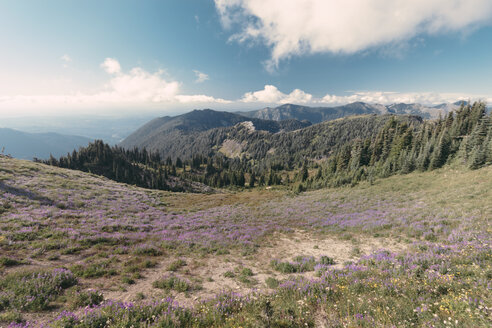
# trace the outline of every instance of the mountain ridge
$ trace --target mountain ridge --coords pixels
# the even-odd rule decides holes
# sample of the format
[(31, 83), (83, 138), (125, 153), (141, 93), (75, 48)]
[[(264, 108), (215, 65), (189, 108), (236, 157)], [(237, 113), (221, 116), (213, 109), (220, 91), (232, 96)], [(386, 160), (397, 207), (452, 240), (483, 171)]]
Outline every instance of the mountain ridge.
[(275, 107), (267, 107), (262, 109), (244, 112), (236, 112), (242, 115), (253, 118), (258, 118), (278, 121), (288, 119), (307, 120), (314, 124), (343, 117), (352, 115), (375, 114), (388, 114), (388, 113), (400, 115), (404, 114), (417, 115), (427, 119), (439, 118), (439, 114), (444, 115), (451, 111), (458, 109), (461, 103), (467, 104), (467, 102), (460, 101), (453, 103), (445, 103), (433, 106), (427, 106), (417, 103), (395, 103), (387, 105), (366, 103), (364, 102), (355, 102), (344, 105), (332, 107), (315, 107), (291, 104), (285, 104)]
[(0, 149), (3, 149), (4, 154), (8, 154), (15, 158), (32, 160), (35, 156), (36, 158), (47, 159), (52, 155), (56, 157), (62, 156), (82, 146), (86, 146), (92, 139), (80, 136), (60, 134), (52, 132), (42, 133), (30, 133), (8, 128), (0, 128)]
[[(390, 105), (372, 104), (361, 102), (356, 102), (345, 105), (333, 107), (313, 107), (291, 104), (284, 104), (273, 108), (267, 107), (259, 110), (246, 112), (234, 112), (218, 111), (210, 109), (196, 110), (173, 117), (169, 116), (158, 117), (145, 124), (131, 134), (118, 145), (127, 149), (137, 148), (158, 151), (163, 156), (170, 156), (174, 158), (182, 156), (189, 157), (197, 153), (204, 154), (206, 145), (220, 148), (219, 142), (211, 141), (211, 135), (221, 135), (220, 131), (210, 132), (215, 129), (228, 129), (228, 133), (234, 133), (229, 129), (238, 124), (250, 121), (255, 130), (264, 131), (271, 133), (285, 132), (305, 128), (311, 125), (334, 120), (350, 116), (371, 115), (404, 115), (419, 116), (424, 118), (439, 117), (438, 113), (446, 113), (459, 107), (459, 103), (449, 104), (443, 104), (432, 107), (416, 104), (395, 103)], [(239, 149), (239, 145), (229, 142), (228, 146)]]
[(290, 120), (277, 121), (254, 118), (249, 118), (235, 113), (218, 111), (207, 109), (202, 110), (196, 110), (180, 115), (173, 117), (166, 116), (154, 119), (144, 125), (131, 134), (119, 144), (124, 148), (145, 148), (154, 149), (160, 143), (167, 143), (173, 140), (179, 141), (188, 140), (191, 142), (202, 132), (208, 131), (213, 129), (229, 127), (245, 122), (251, 122), (256, 130), (267, 131), (273, 133), (298, 129), (311, 125), (308, 121)]
[(127, 149), (140, 148), (152, 152), (158, 152), (162, 158), (183, 159), (190, 159), (195, 155), (214, 156), (221, 152), (225, 157), (246, 157), (256, 161), (261, 161), (272, 158), (281, 158), (284, 163), (300, 162), (299, 157), (307, 151), (312, 153), (319, 157), (326, 156), (331, 150), (335, 140), (350, 140), (357, 137), (367, 138), (373, 135), (389, 118), (394, 116), (399, 119), (420, 124), (421, 118), (417, 116), (388, 114), (382, 115), (366, 114), (341, 118), (315, 124), (305, 123), (296, 120), (272, 121), (258, 120), (262, 122), (287, 125), (288, 129), (280, 130), (266, 130), (255, 125), (256, 119), (248, 119), (235, 125), (226, 127), (220, 127), (202, 131), (194, 131), (187, 133), (177, 130), (171, 130), (163, 134), (153, 134), (139, 145), (122, 146)]

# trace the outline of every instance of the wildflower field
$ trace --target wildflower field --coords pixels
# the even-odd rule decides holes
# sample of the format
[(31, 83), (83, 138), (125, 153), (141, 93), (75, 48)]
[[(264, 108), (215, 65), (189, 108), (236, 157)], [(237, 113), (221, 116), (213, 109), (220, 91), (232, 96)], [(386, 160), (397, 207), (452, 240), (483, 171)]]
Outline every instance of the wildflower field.
[(0, 327), (375, 327), (490, 327), (492, 323), (492, 166), (471, 172), (454, 165), (430, 172), (396, 176), (353, 187), (313, 191), (296, 195), (284, 189), (257, 189), (206, 195), (162, 192), (121, 184), (93, 175), (0, 156)]

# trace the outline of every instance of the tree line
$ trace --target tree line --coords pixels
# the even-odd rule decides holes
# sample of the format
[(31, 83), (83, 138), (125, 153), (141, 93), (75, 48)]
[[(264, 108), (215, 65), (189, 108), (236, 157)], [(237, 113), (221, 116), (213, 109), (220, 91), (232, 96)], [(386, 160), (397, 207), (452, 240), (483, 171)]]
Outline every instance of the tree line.
[(415, 116), (394, 116), (390, 115), (357, 117), (314, 125), (298, 131), (268, 135), (263, 132), (252, 132), (245, 129), (215, 129), (206, 133), (212, 144), (220, 144), (228, 137), (246, 145), (242, 155), (231, 158), (219, 152), (197, 153), (185, 158), (168, 156), (164, 158), (161, 153), (135, 148), (130, 150), (115, 146), (110, 146), (99, 140), (57, 159), (53, 157), (42, 162), (52, 165), (102, 175), (110, 179), (147, 188), (175, 191), (195, 191), (189, 182), (196, 182), (213, 187), (249, 187), (293, 184), (297, 191), (330, 186), (338, 186), (400, 174), (437, 169), (453, 161), (459, 161), (473, 169), (492, 164), (492, 114), (487, 114), (485, 103), (477, 101), (473, 104), (464, 104), (455, 112), (451, 112), (433, 121), (425, 121)]
[(477, 169), (483, 166), (492, 164), (492, 114), (487, 114), (485, 102), (476, 102), (472, 105), (464, 104), (455, 112), (451, 112), (435, 121), (426, 121), (422, 124), (417, 125), (406, 122), (399, 122), (393, 118), (382, 127), (375, 137), (363, 139), (358, 138), (343, 145), (322, 165), (318, 167), (316, 174), (301, 182), (305, 184), (299, 188), (314, 188), (328, 186), (337, 186), (347, 184), (355, 184), (363, 180), (385, 177), (396, 174), (404, 174), (416, 171), (434, 170), (456, 160), (466, 165), (471, 169)]
[(57, 159), (52, 156), (47, 160), (34, 159), (35, 161), (59, 167), (78, 170), (103, 176), (113, 180), (146, 188), (174, 191), (196, 191), (189, 182), (191, 181), (218, 188), (229, 187), (253, 187), (259, 185), (272, 185), (281, 184), (282, 180), (274, 168), (263, 172), (258, 172), (248, 167), (247, 163), (238, 159), (231, 159), (219, 155), (211, 157), (200, 155), (194, 155), (189, 159), (183, 160), (179, 157), (174, 161), (169, 157), (163, 160), (158, 152), (150, 152), (145, 149), (136, 149), (129, 150), (116, 146), (110, 146), (101, 140), (96, 140), (89, 145)]

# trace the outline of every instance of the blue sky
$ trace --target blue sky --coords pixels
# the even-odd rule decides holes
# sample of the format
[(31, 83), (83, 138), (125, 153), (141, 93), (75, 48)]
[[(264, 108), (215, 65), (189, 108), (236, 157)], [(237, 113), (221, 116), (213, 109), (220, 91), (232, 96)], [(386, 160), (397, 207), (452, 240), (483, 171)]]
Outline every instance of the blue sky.
[(467, 98), (492, 99), (492, 3), (488, 0), (428, 0), (424, 1), (378, 0), (325, 1), (315, 0), (200, 0), (134, 1), (116, 0), (94, 1), (46, 0), (42, 1), (0, 0), (0, 116), (89, 113), (134, 114), (138, 112), (176, 112), (208, 107), (229, 110), (260, 107), (290, 102), (320, 106), (328, 106), (355, 101), (387, 103), (402, 102), (436, 103)]

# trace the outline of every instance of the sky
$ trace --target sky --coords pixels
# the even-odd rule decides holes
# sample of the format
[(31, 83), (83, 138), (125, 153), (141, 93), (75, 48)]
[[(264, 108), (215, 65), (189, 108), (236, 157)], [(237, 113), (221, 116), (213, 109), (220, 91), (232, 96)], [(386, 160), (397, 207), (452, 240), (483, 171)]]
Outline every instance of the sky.
[(87, 114), (127, 115), (152, 114), (174, 114), (198, 108), (233, 110), (255, 109), (289, 103), (317, 106), (332, 106), (358, 101), (388, 104), (397, 102), (435, 104), (463, 99), (492, 101), (492, 0), (246, 0), (68, 0), (0, 0), (0, 117)]

